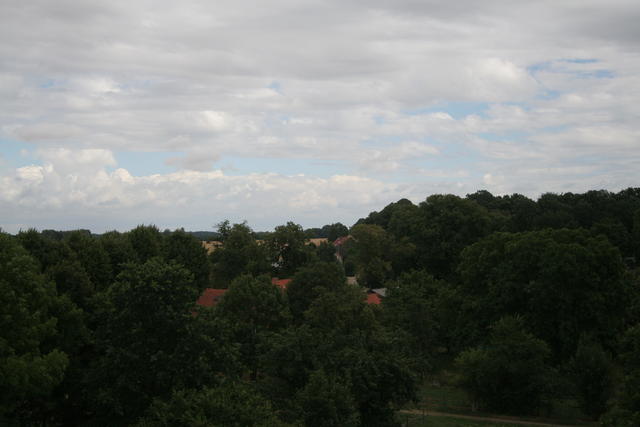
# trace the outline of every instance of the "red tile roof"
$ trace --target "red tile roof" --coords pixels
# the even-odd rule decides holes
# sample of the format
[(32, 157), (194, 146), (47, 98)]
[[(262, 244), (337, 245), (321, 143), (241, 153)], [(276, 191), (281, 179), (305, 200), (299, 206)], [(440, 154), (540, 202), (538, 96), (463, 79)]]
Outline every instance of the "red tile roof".
[(344, 244), (347, 241), (353, 237), (350, 235), (346, 236), (343, 236), (336, 239), (333, 244), (335, 245), (333, 246), (340, 246)]
[(381, 305), (381, 298), (375, 293), (368, 293), (367, 296), (366, 302), (369, 304)]
[(272, 283), (273, 284), (277, 286), (283, 290), (286, 290), (292, 279), (279, 279), (274, 277), (271, 281)]
[(199, 298), (196, 303), (201, 306), (207, 307), (211, 307), (216, 305), (228, 289), (219, 289), (207, 288)]

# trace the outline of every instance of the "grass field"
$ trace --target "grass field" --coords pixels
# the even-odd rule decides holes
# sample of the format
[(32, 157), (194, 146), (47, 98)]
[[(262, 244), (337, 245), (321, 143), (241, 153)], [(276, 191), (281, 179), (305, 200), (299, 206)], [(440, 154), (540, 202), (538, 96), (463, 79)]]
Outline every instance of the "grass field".
[[(513, 426), (521, 424), (486, 421), (479, 421), (455, 418), (454, 414), (491, 417), (498, 414), (485, 414), (471, 411), (471, 401), (463, 390), (448, 384), (447, 378), (440, 377), (437, 382), (425, 382), (418, 392), (419, 402), (407, 405), (406, 409), (423, 410), (452, 414), (452, 417), (442, 416), (420, 416), (404, 413), (400, 415), (403, 423), (409, 422), (408, 426), (494, 426)], [(556, 399), (547, 403), (545, 410), (541, 411), (540, 417), (518, 417), (524, 422), (547, 422), (560, 425), (593, 425), (595, 424), (583, 421), (586, 417), (579, 409), (577, 403), (571, 399)], [(546, 420), (554, 420), (550, 422)]]
[(533, 424), (519, 424), (504, 422), (485, 421), (464, 419), (447, 416), (433, 416), (431, 415), (423, 417), (419, 415), (405, 414), (401, 414), (399, 417), (403, 427), (466, 427), (490, 427), (494, 426), (499, 427), (540, 427)]

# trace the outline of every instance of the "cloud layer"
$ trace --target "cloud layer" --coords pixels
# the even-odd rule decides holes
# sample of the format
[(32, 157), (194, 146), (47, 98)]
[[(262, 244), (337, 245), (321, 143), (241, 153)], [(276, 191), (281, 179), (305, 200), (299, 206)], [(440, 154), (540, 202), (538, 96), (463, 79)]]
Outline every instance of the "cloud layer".
[[(582, 191), (593, 188), (619, 189), (640, 184), (640, 149), (640, 9), (634, 1), (451, 2), (419, 1), (276, 1), (263, 5), (242, 1), (134, 2), (6, 1), (0, 5), (0, 198), (5, 230), (28, 226), (88, 227), (99, 230), (151, 221), (170, 227), (208, 228), (221, 219), (248, 220), (257, 228), (268, 228), (292, 218), (308, 226), (341, 220), (348, 223), (403, 196), (418, 201), (433, 192), (468, 193), (484, 187), (495, 193), (521, 192), (534, 197), (545, 191)], [(147, 165), (131, 167), (133, 156)]]

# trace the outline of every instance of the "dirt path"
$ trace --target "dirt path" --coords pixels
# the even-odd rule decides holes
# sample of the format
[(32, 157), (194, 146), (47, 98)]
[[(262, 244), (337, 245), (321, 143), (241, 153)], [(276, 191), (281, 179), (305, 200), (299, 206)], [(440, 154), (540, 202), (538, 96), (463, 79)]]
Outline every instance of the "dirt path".
[(402, 410), (398, 412), (419, 415), (423, 414), (427, 416), (442, 416), (479, 421), (488, 421), (500, 423), (506, 423), (528, 425), (532, 425), (552, 427), (567, 427), (567, 425), (546, 423), (533, 421), (525, 421), (517, 419), (488, 417), (465, 415), (451, 413), (447, 413), (431, 411), (413, 410)]

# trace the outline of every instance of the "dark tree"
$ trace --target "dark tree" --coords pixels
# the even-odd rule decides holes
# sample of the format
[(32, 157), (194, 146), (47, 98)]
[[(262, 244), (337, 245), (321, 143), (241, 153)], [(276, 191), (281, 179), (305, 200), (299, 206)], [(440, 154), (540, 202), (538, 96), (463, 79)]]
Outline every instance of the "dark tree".
[(158, 228), (154, 225), (144, 226), (146, 225), (140, 225), (127, 233), (127, 237), (134, 251), (135, 256), (139, 262), (143, 263), (154, 257), (162, 256), (163, 237)]
[(201, 389), (182, 390), (174, 392), (169, 400), (156, 400), (149, 409), (146, 416), (135, 425), (138, 427), (196, 427), (217, 426), (240, 427), (285, 427), (286, 425), (280, 421), (272, 410), (268, 401), (264, 400), (257, 391), (249, 385), (240, 383), (226, 383), (215, 388), (209, 387)]
[(305, 246), (306, 236), (301, 226), (290, 221), (286, 225), (277, 226), (273, 234), (268, 238), (266, 243), (270, 251), (273, 264), (278, 266), (277, 271), (280, 277), (288, 277), (292, 275), (303, 265), (311, 259), (311, 254), (312, 248)]
[(354, 242), (354, 260), (359, 283), (364, 286), (370, 288), (377, 288), (382, 287), (385, 281), (390, 277), (392, 270), (391, 258), (392, 238), (381, 226), (365, 224), (354, 225), (351, 231)]
[(235, 340), (240, 344), (241, 360), (251, 376), (252, 381), (256, 379), (260, 368), (259, 359), (260, 348), (266, 340), (268, 335), (287, 325), (290, 316), (285, 297), (281, 289), (271, 283), (269, 277), (265, 275), (255, 278), (248, 275), (243, 275), (234, 280), (216, 308), (219, 316), (233, 325)]
[(201, 290), (208, 287), (211, 270), (211, 266), (207, 252), (200, 241), (190, 234), (186, 233), (183, 229), (178, 229), (168, 235), (164, 240), (164, 258), (168, 261), (174, 261), (182, 265), (193, 274), (196, 286)]
[(613, 366), (610, 357), (602, 347), (602, 345), (587, 335), (583, 335), (579, 341), (575, 356), (571, 362), (571, 366), (573, 378), (576, 388), (579, 403), (583, 412), (596, 420), (607, 410), (607, 404), (613, 393)]
[(420, 265), (436, 277), (441, 278), (449, 278), (460, 260), (460, 254), (464, 248), (492, 232), (496, 221), (487, 210), (473, 201), (464, 199), (451, 195), (432, 195), (419, 205), (421, 220), (420, 226), (416, 231), (414, 238), (419, 256)]
[(579, 337), (584, 333), (590, 334), (599, 342), (611, 347), (616, 334), (624, 325), (627, 314), (629, 282), (618, 250), (603, 237), (593, 237), (585, 230), (546, 230), (519, 234), (497, 233), (467, 248), (463, 253), (459, 270), (463, 293), (468, 296), (474, 321), (467, 327), (483, 329), (487, 324), (507, 315), (521, 314), (528, 328), (537, 336), (545, 340), (551, 347), (557, 360), (568, 360), (575, 353)]
[(141, 416), (154, 398), (169, 398), (173, 389), (192, 388), (215, 383), (218, 372), (234, 371), (234, 350), (223, 338), (225, 333), (224, 324), (210, 323), (207, 313), (196, 315), (195, 304), (199, 292), (191, 274), (179, 264), (166, 263), (157, 258), (153, 258), (143, 264), (129, 264), (120, 275), (117, 281), (98, 298), (94, 321), (97, 325), (97, 345), (100, 356), (93, 366), (90, 380), (96, 389), (92, 394), (95, 400), (98, 422), (107, 425), (131, 423)]
[(481, 409), (516, 414), (535, 414), (540, 407), (543, 398), (549, 391), (551, 372), (547, 364), (551, 352), (546, 343), (526, 331), (521, 318), (505, 317), (492, 325), (488, 344), (462, 352), (456, 360), (456, 364), (459, 371), (459, 384), (469, 393), (473, 400)]
[(243, 274), (250, 274), (255, 276), (269, 272), (271, 268), (266, 251), (265, 246), (258, 243), (252, 230), (246, 223), (234, 224), (230, 226), (228, 220), (219, 224), (218, 231), (223, 239), (223, 247), (217, 249), (211, 254), (211, 258), (214, 280), (217, 287), (222, 288), (226, 288), (235, 279)]
[(42, 422), (42, 402), (50, 400), (52, 391), (62, 381), (69, 362), (68, 356), (54, 345), (59, 341), (57, 328), (56, 307), (63, 303), (56, 294), (55, 286), (40, 274), (37, 262), (11, 236), (0, 232), (0, 421), (7, 424), (18, 421), (22, 424)]
[(340, 265), (334, 262), (330, 263), (318, 262), (301, 268), (294, 276), (292, 281), (287, 288), (287, 295), (291, 312), (296, 319), (301, 320), (305, 311), (310, 307), (314, 300), (325, 292), (330, 291), (337, 291), (342, 289), (346, 286), (346, 279)]

